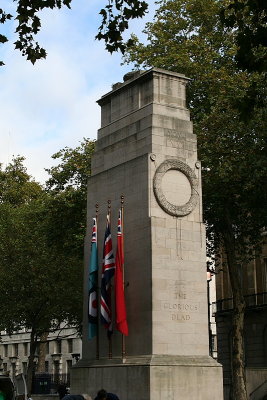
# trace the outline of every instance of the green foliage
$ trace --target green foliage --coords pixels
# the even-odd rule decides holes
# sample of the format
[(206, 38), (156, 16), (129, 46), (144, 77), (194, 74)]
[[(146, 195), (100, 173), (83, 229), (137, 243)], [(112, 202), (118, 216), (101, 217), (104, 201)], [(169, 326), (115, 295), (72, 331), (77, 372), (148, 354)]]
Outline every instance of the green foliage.
[(47, 210), (42, 201), (36, 200), (29, 204), (25, 204), (15, 208), (6, 203), (0, 205), (0, 251), (1, 255), (0, 266), (0, 289), (1, 293), (0, 324), (1, 329), (7, 329), (10, 333), (23, 326), (34, 331), (37, 336), (51, 329), (56, 324), (65, 320), (77, 323), (77, 304), (81, 308), (82, 268), (82, 263), (73, 257), (66, 256), (63, 261), (62, 254), (58, 254), (53, 248), (48, 246), (46, 238), (46, 218)]
[[(8, 20), (14, 18), (17, 22), (16, 33), (18, 37), (14, 44), (16, 49), (20, 50), (23, 55), (34, 64), (37, 60), (46, 58), (47, 54), (46, 50), (38, 44), (35, 38), (41, 28), (41, 24), (40, 11), (47, 9), (60, 9), (64, 6), (71, 8), (72, 0), (18, 0), (14, 0), (17, 5), (16, 14), (13, 16), (0, 9), (0, 23), (4, 24)], [(102, 21), (96, 39), (105, 41), (106, 49), (111, 52), (119, 50), (124, 52), (125, 46), (122, 35), (124, 31), (128, 28), (128, 24), (129, 20), (144, 16), (148, 6), (146, 2), (142, 0), (109, 0), (107, 5), (98, 12), (102, 17)], [(4, 43), (8, 40), (6, 36), (0, 34), (0, 43)], [(5, 64), (0, 62), (0, 66)]]
[(83, 258), (83, 248), (85, 231), (86, 219), (87, 184), (87, 180), (91, 173), (91, 157), (93, 153), (95, 142), (84, 138), (80, 145), (73, 149), (67, 147), (61, 150), (51, 157), (60, 160), (57, 166), (47, 170), (50, 175), (50, 177), (46, 184), (49, 195), (49, 202), (48, 206), (49, 210), (48, 218), (49, 234), (49, 241), (50, 245), (59, 246), (61, 247), (60, 251), (75, 255), (81, 259)]
[(0, 175), (1, 180), (0, 191), (1, 200), (0, 205), (0, 288), (1, 295), (0, 312), (0, 329), (7, 329), (10, 333), (22, 326), (32, 330), (37, 338), (44, 332), (49, 331), (54, 325), (66, 320), (77, 325), (81, 324), (82, 294), (82, 250), (78, 251), (66, 252), (66, 244), (70, 235), (66, 226), (66, 237), (64, 229), (60, 237), (62, 243), (55, 245), (50, 234), (58, 221), (54, 221), (53, 197), (38, 184), (31, 179), (23, 165), (23, 157), (18, 157), (13, 160)]
[[(2, 23), (2, 24), (6, 22), (6, 21), (11, 19), (13, 15), (5, 13), (0, 7), (0, 23)], [(7, 37), (4, 35), (0, 34), (0, 43), (4, 43), (8, 41)], [(0, 66), (3, 66), (4, 64), (1, 60), (0, 62)]]
[(54, 155), (53, 159), (61, 159), (60, 163), (49, 170), (51, 176), (45, 189), (31, 178), (23, 165), (24, 157), (16, 157), (4, 170), (0, 168), (0, 291), (1, 295), (0, 310), (0, 330), (7, 330), (10, 334), (23, 326), (31, 331), (30, 350), (27, 379), (27, 385), (31, 388), (31, 383), (35, 351), (37, 343), (41, 337), (50, 331), (59, 327), (61, 323), (65, 322), (75, 327), (81, 333), (82, 315), (83, 271), (83, 250), (85, 230), (86, 210), (86, 185), (87, 179), (91, 172), (91, 158), (94, 148), (94, 142), (86, 139), (75, 149), (65, 148)]
[(39, 197), (42, 193), (42, 187), (30, 177), (27, 173), (26, 169), (23, 165), (24, 157), (18, 157), (12, 159), (11, 163), (3, 171), (0, 163), (0, 203), (9, 203), (14, 206), (18, 206), (28, 202)]
[(263, 239), (262, 232), (267, 223), (267, 214), (264, 205), (267, 201), (267, 194), (266, 179), (267, 175), (266, 136), (267, 114), (265, 109), (256, 109), (252, 118), (247, 121), (242, 120), (236, 109), (225, 104), (224, 110), (218, 103), (214, 112), (199, 123), (199, 154), (203, 167), (203, 199), (205, 219), (207, 223), (208, 243), (210, 255), (219, 250), (221, 243), (225, 246), (224, 236), (229, 228), (229, 220), (235, 240), (236, 259), (239, 265), (245, 264), (260, 253)]
[(65, 189), (76, 188), (85, 192), (87, 185), (87, 180), (91, 173), (91, 157), (93, 153), (95, 142), (88, 139), (84, 138), (80, 145), (74, 149), (66, 147), (53, 155), (52, 159), (60, 159), (63, 161), (56, 166), (46, 170), (51, 176), (47, 182), (47, 188), (56, 192), (64, 191)]
[(96, 39), (100, 40), (104, 40), (106, 44), (106, 49), (111, 53), (114, 51), (120, 50), (123, 54), (126, 48), (126, 47), (131, 45), (132, 41), (128, 40), (126, 44), (124, 43), (122, 34), (128, 29), (128, 22), (130, 19), (139, 18), (143, 17), (147, 11), (148, 5), (146, 1), (132, 0), (113, 0), (108, 3), (105, 7), (101, 9), (99, 14), (102, 16), (102, 22), (99, 28), (99, 32), (96, 36)]
[(241, 279), (243, 266), (260, 252), (264, 237), (262, 233), (267, 225), (267, 146), (266, 75), (258, 71), (241, 71), (237, 62), (238, 40), (239, 30), (225, 25), (221, 18), (222, 13), (229, 5), (229, 0), (161, 0), (154, 21), (146, 25), (147, 42), (143, 44), (139, 42), (136, 36), (132, 37), (134, 45), (127, 50), (124, 62), (135, 62), (137, 68), (144, 67), (157, 67), (182, 73), (191, 78), (188, 88), (188, 104), (194, 124), (194, 130), (198, 138), (198, 153), (202, 164), (204, 216), (207, 227), (207, 237), (208, 255), (215, 258), (224, 249), (227, 259), (233, 299), (232, 335), (233, 339), (232, 356), (233, 399), (247, 400), (243, 355), (243, 328), (245, 304), (242, 291)]
[(125, 58), (125, 62), (135, 62), (136, 66), (157, 67), (182, 73), (192, 78), (188, 88), (188, 98), (189, 106), (194, 123), (194, 130), (198, 137), (199, 153), (203, 168), (204, 209), (208, 230), (209, 246), (213, 245), (210, 253), (214, 253), (214, 246), (218, 249), (222, 240), (222, 231), (225, 227), (225, 214), (229, 213), (240, 256), (240, 262), (248, 260), (254, 251), (259, 249), (262, 237), (261, 230), (267, 223), (266, 209), (262, 206), (267, 199), (266, 188), (267, 168), (266, 134), (267, 120), (266, 108), (253, 103), (253, 112), (246, 108), (248, 118), (244, 119), (244, 101), (252, 87), (257, 91), (257, 95), (266, 106), (265, 74), (243, 72), (239, 70), (235, 60), (236, 49), (236, 30), (225, 27), (220, 18), (222, 8), (227, 5), (228, 1), (202, 0), (164, 0), (160, 2), (153, 22), (146, 25), (147, 43), (142, 45), (134, 36), (134, 46), (129, 48)]
[(267, 70), (267, 6), (265, 0), (234, 0), (222, 10), (221, 14), (223, 22), (229, 27), (237, 29), (236, 42), (238, 46), (236, 55), (236, 59), (239, 66), (243, 69), (251, 71), (266, 72)]
[(15, 48), (20, 50), (24, 56), (34, 64), (38, 59), (46, 58), (46, 53), (45, 49), (39, 46), (38, 42), (35, 42), (35, 36), (40, 30), (41, 26), (41, 22), (40, 18), (37, 13), (42, 10), (48, 8), (53, 9), (55, 8), (60, 9), (64, 5), (70, 8), (70, 0), (48, 0), (44, 1), (40, 0), (35, 1), (23, 0), (17, 1), (16, 19), (18, 23), (16, 30), (16, 32), (18, 35), (18, 39), (15, 43)]

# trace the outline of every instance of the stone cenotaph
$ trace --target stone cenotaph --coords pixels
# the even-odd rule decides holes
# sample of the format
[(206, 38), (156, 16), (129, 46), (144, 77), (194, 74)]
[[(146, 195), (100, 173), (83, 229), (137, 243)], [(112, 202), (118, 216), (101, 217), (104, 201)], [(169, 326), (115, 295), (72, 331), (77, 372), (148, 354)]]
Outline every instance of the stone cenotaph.
[[(197, 141), (186, 105), (186, 86), (188, 79), (183, 75), (154, 68), (149, 70), (126, 74), (123, 83), (114, 84), (112, 90), (97, 101), (101, 108), (101, 126), (96, 143), (96, 150), (92, 160), (92, 173), (88, 185), (88, 226), (85, 263), (84, 323), (82, 359), (71, 369), (71, 393), (88, 393), (94, 398), (98, 390), (103, 388), (118, 395), (121, 400), (223, 400), (222, 368), (209, 354), (208, 316), (206, 270), (205, 228), (202, 221), (201, 167), (197, 157)], [(116, 248), (116, 228), (121, 195), (124, 196), (125, 289), (129, 335), (125, 339), (125, 355), (121, 352), (122, 335), (114, 329), (112, 337), (112, 356), (109, 351), (106, 329), (99, 323), (99, 356), (96, 352), (96, 338), (89, 340), (87, 330), (88, 266), (92, 220), (95, 214), (95, 203), (99, 204), (98, 231), (99, 260), (101, 261), (107, 210), (107, 200), (111, 200), (111, 228), (114, 252)], [(100, 261), (99, 281), (101, 273)]]

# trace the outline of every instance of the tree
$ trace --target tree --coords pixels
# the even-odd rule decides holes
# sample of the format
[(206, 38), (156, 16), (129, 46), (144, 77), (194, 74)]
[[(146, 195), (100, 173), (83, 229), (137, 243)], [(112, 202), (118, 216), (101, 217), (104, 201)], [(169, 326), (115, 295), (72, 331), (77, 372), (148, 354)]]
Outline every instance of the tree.
[(237, 47), (235, 57), (238, 67), (245, 71), (253, 72), (257, 72), (265, 77), (265, 84), (259, 87), (253, 80), (247, 90), (247, 94), (240, 105), (244, 118), (251, 115), (256, 105), (265, 107), (266, 91), (261, 89), (266, 87), (267, 57), (267, 9), (265, 0), (234, 0), (221, 9), (221, 17), (222, 21), (225, 26), (236, 30), (235, 40)]
[[(210, 257), (218, 254), (222, 247), (226, 252), (234, 303), (232, 318), (233, 328), (233, 377), (233, 400), (247, 400), (243, 352), (243, 332), (245, 304), (241, 285), (242, 267), (260, 252), (263, 238), (262, 231), (267, 223), (265, 204), (267, 199), (266, 179), (267, 175), (266, 126), (267, 128), (266, 97), (264, 90), (265, 75), (257, 72), (240, 71), (235, 58), (237, 50), (236, 43), (237, 31), (224, 25), (221, 20), (221, 13), (230, 3), (225, 0), (164, 0), (160, 2), (153, 22), (146, 25), (147, 42), (143, 44), (139, 42), (137, 37), (133, 36), (134, 45), (128, 49), (124, 62), (135, 62), (137, 68), (144, 67), (157, 67), (182, 73), (191, 78), (188, 88), (188, 102), (194, 124), (194, 130), (198, 137), (199, 154), (203, 169), (203, 194), (204, 216), (207, 227), (207, 243)], [(243, 111), (240, 107), (247, 95), (247, 91), (253, 84), (257, 90), (257, 95), (262, 97), (263, 104), (256, 103), (249, 119), (244, 119)]]
[(62, 192), (66, 189), (76, 189), (80, 190), (85, 194), (87, 190), (87, 180), (91, 173), (91, 157), (94, 151), (95, 142), (92, 140), (84, 138), (80, 145), (73, 149), (68, 147), (62, 149), (53, 155), (52, 158), (62, 160), (58, 165), (46, 170), (50, 176), (47, 182), (47, 188), (54, 191), (56, 193)]
[[(238, 46), (236, 58), (242, 68), (261, 71), (266, 70), (266, 49), (267, 45), (266, 38), (266, 9), (265, 0), (233, 0), (226, 4), (221, 10), (221, 16), (226, 26), (235, 27), (238, 31), (236, 38)], [(34, 64), (36, 60), (46, 58), (46, 50), (39, 45), (35, 40), (35, 35), (41, 30), (41, 20), (37, 13), (45, 8), (55, 9), (59, 9), (63, 6), (70, 8), (72, 0), (51, 0), (44, 2), (38, 1), (32, 2), (28, 0), (16, 0), (17, 4), (16, 17), (0, 8), (0, 23), (4, 24), (13, 18), (19, 21), (16, 30), (18, 34), (18, 39), (15, 43), (15, 47), (21, 51), (23, 55)], [(102, 19), (96, 39), (100, 40), (104, 40), (107, 50), (111, 53), (118, 50), (124, 53), (125, 49), (132, 44), (131, 38), (125, 43), (122, 35), (128, 28), (129, 20), (143, 17), (147, 11), (148, 6), (148, 2), (144, 0), (111, 0), (98, 12), (102, 17)], [(4, 35), (0, 34), (0, 43), (5, 43), (9, 39)], [(5, 65), (1, 60), (0, 65)]]
[(50, 176), (46, 184), (46, 188), (50, 195), (49, 212), (48, 216), (49, 236), (49, 244), (55, 246), (60, 246), (59, 251), (75, 255), (83, 260), (83, 252), (86, 217), (87, 187), (87, 180), (91, 173), (91, 157), (94, 151), (94, 142), (89, 139), (83, 139), (79, 146), (73, 149), (66, 147), (53, 155), (52, 158), (59, 160), (59, 164), (47, 170)]
[(267, 8), (265, 0), (234, 0), (222, 10), (221, 14), (224, 24), (229, 27), (237, 29), (236, 40), (237, 46), (236, 59), (240, 68), (250, 71), (267, 72)]
[[(6, 183), (1, 188), (0, 219), (0, 290), (1, 294), (0, 313), (0, 330), (7, 330), (9, 334), (23, 327), (30, 330), (30, 351), (27, 375), (27, 385), (30, 390), (37, 343), (44, 334), (59, 327), (62, 322), (67, 321), (69, 324), (80, 327), (82, 314), (82, 300), (83, 252), (81, 247), (79, 254), (74, 251), (68, 253), (64, 252), (64, 244), (69, 238), (65, 240), (64, 231), (61, 236), (62, 245), (53, 243), (51, 239), (51, 206), (52, 196), (28, 176), (22, 164), (23, 158), (16, 158), (1, 174), (1, 181)], [(14, 202), (13, 193), (19, 193)], [(9, 179), (10, 171), (12, 171), (12, 179)]]
[[(35, 41), (35, 37), (41, 29), (41, 20), (38, 13), (45, 9), (60, 9), (64, 6), (71, 8), (71, 4), (72, 0), (49, 0), (45, 1), (37, 0), (14, 0), (17, 4), (16, 15), (14, 16), (0, 8), (0, 23), (4, 24), (9, 20), (14, 19), (18, 22), (16, 30), (18, 37), (15, 43), (15, 48), (20, 50), (24, 56), (34, 64), (36, 60), (46, 58), (46, 50), (40, 46), (38, 42)], [(102, 21), (96, 38), (105, 42), (107, 51), (112, 52), (118, 50), (124, 51), (125, 47), (123, 40), (122, 34), (128, 27), (129, 20), (144, 16), (148, 6), (146, 2), (142, 0), (109, 0), (108, 4), (101, 9), (99, 13), (102, 17)], [(5, 43), (9, 39), (4, 35), (0, 34), (0, 43)], [(2, 61), (0, 65), (4, 64)]]
[(0, 203), (9, 203), (14, 206), (18, 206), (25, 203), (38, 198), (42, 193), (42, 187), (38, 183), (31, 179), (26, 170), (23, 164), (25, 158), (19, 156), (15, 158), (14, 157), (11, 163), (7, 165), (6, 169), (3, 172), (1, 163), (0, 165)]

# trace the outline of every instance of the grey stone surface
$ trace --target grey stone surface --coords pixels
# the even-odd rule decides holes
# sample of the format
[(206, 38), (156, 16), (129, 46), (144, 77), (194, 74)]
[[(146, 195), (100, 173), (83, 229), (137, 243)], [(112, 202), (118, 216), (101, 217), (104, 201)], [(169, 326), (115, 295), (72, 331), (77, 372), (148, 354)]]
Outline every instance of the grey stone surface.
[(77, 393), (82, 384), (84, 392), (89, 393), (93, 398), (100, 387), (104, 385), (108, 390), (117, 394), (120, 399), (129, 400), (135, 399), (146, 400), (150, 399), (167, 400), (185, 399), (206, 400), (222, 399), (223, 393), (222, 384), (217, 383), (220, 376), (221, 368), (213, 359), (206, 357), (182, 357), (160, 356), (135, 357), (128, 357), (123, 364), (120, 360), (100, 360), (95, 362), (88, 368), (84, 362), (84, 367), (77, 368), (73, 367), (73, 375), (76, 377), (75, 384), (71, 386), (73, 393)]
[[(183, 75), (154, 69), (137, 75), (121, 84), (115, 86), (113, 90), (98, 101), (102, 109), (101, 126), (96, 144), (96, 152), (92, 161), (92, 174), (88, 186), (88, 231), (86, 247), (84, 329), (82, 359), (72, 371), (72, 391), (95, 393), (101, 386), (118, 393), (123, 399), (164, 400), (170, 399), (197, 400), (222, 399), (222, 381), (221, 366), (208, 357), (208, 338), (205, 231), (202, 219), (201, 180), (200, 166), (197, 157), (196, 137), (193, 133), (189, 113), (186, 107), (185, 87), (187, 80)], [(111, 200), (112, 210), (111, 220), (113, 236), (113, 248), (116, 248), (116, 226), (121, 194), (125, 197), (124, 227), (125, 241), (125, 280), (128, 284), (125, 290), (129, 331), (129, 336), (125, 339), (126, 359), (121, 359), (121, 335), (115, 330), (112, 339), (112, 359), (108, 358), (108, 342), (104, 328), (100, 326), (100, 359), (96, 361), (96, 340), (87, 340), (87, 268), (91, 227), (91, 220), (95, 213), (95, 203), (99, 205), (98, 237), (103, 239), (107, 207), (107, 200)], [(170, 215), (156, 197), (153, 188), (156, 173), (167, 161), (172, 168), (162, 172), (162, 182), (158, 183), (162, 195), (176, 206), (182, 207), (186, 198), (194, 196), (193, 206), (180, 216), (176, 214)], [(212, 386), (211, 394), (207, 395), (206, 386)], [(185, 166), (179, 169), (172, 167), (177, 164)], [(183, 175), (175, 176), (176, 171)]]

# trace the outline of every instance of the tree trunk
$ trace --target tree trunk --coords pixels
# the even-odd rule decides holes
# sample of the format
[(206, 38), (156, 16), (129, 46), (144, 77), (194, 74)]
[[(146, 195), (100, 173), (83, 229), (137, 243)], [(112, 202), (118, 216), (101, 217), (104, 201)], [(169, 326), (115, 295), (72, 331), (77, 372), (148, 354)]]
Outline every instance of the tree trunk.
[(37, 371), (38, 373), (45, 372), (45, 364), (46, 352), (47, 344), (48, 332), (45, 332), (41, 335), (40, 340), (40, 345), (38, 355), (38, 360)]
[(37, 336), (35, 333), (35, 332), (34, 328), (32, 328), (30, 336), (30, 352), (28, 360), (27, 376), (26, 378), (27, 390), (30, 395), (32, 388), (33, 377), (34, 369), (34, 359), (36, 354), (37, 340)]
[(232, 289), (233, 303), (232, 326), (232, 400), (248, 400), (246, 388), (246, 382), (244, 362), (244, 325), (245, 303), (241, 283), (242, 275), (240, 270), (240, 266), (237, 262), (237, 258), (234, 233), (231, 225), (228, 219), (227, 224), (227, 229), (224, 233), (224, 242), (227, 258), (230, 281)]

